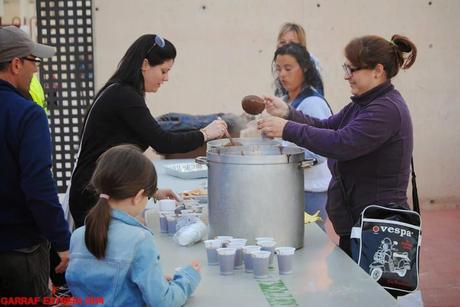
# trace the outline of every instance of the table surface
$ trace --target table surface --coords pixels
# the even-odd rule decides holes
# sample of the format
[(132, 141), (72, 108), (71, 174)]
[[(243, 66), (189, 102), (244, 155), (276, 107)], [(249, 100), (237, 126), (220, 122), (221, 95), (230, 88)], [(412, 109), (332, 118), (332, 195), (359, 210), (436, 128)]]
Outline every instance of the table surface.
[[(251, 273), (246, 273), (242, 270), (235, 270), (234, 275), (228, 276), (219, 275), (219, 266), (208, 266), (204, 244), (199, 243), (189, 247), (182, 247), (175, 243), (172, 238), (159, 232), (158, 222), (149, 224), (155, 234), (156, 242), (160, 250), (162, 265), (166, 274), (172, 274), (175, 268), (188, 264), (194, 259), (198, 259), (202, 265), (202, 280), (196, 291), (187, 303), (187, 306), (271, 306), (278, 306), (289, 300), (294, 303), (289, 306), (366, 306), (399, 306), (396, 300), (381, 287), (365, 272), (353, 262), (350, 258), (328, 239), (327, 235), (315, 224), (307, 224), (305, 228), (304, 247), (295, 252), (293, 266), (293, 273), (289, 275), (279, 275), (276, 269), (270, 271), (270, 276), (267, 280), (257, 281)], [(186, 158), (186, 160), (158, 160), (154, 162), (159, 178), (159, 188), (170, 188), (177, 192), (187, 190), (206, 185), (207, 178), (185, 180), (170, 176), (163, 169), (163, 165), (194, 161)], [(153, 208), (151, 215), (157, 214)], [(261, 285), (266, 285), (263, 292)], [(280, 289), (279, 280), (283, 282)]]

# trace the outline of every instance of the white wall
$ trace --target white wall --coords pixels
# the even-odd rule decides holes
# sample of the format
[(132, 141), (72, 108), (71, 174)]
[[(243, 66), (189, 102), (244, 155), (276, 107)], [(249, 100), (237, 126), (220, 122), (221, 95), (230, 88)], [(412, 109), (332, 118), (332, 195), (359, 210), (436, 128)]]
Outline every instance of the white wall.
[(350, 93), (341, 68), (343, 61), (343, 47), (351, 38), (366, 34), (377, 34), (389, 39), (394, 32), (406, 35), (414, 41), (419, 51), (415, 65), (407, 71), (402, 71), (393, 81), (405, 98), (411, 110), (414, 124), (415, 148), (414, 153), (420, 197), (426, 202), (460, 203), (460, 123), (460, 105), (458, 100), (460, 85), (457, 79), (460, 72), (459, 52), (460, 48), (460, 1), (452, 0), (390, 0), (386, 1), (368, 0), (337, 0), (333, 1), (283, 0), (167, 0), (94, 0), (94, 17), (96, 82), (98, 89), (113, 72), (118, 62), (128, 47), (136, 38), (145, 33), (157, 33), (171, 40), (178, 48), (178, 56), (168, 83), (163, 86), (157, 94), (148, 96), (149, 105), (153, 114), (158, 115), (169, 112), (181, 112), (195, 114), (219, 112), (241, 113), (240, 98), (248, 94), (268, 94), (272, 92), (271, 62), (278, 30), (283, 22), (292, 21), (301, 23), (307, 31), (307, 47), (319, 58), (322, 65), (326, 96), (336, 112), (349, 101)]

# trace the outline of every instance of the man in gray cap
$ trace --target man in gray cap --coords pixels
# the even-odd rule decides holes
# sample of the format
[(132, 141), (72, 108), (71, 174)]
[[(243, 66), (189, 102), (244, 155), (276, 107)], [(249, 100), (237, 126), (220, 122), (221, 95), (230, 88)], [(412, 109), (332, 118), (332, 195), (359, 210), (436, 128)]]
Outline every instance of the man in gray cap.
[(64, 272), (67, 266), (70, 235), (63, 211), (58, 199), (56, 186), (51, 173), (51, 140), (46, 113), (41, 108), (26, 97), (32, 76), (36, 71), (41, 58), (48, 58), (54, 55), (55, 51), (53, 47), (35, 43), (22, 31), (14, 26), (0, 28), (0, 297), (42, 297), (49, 296), (48, 282), (49, 278), (49, 241), (58, 252), (62, 262), (55, 268), (55, 272)]

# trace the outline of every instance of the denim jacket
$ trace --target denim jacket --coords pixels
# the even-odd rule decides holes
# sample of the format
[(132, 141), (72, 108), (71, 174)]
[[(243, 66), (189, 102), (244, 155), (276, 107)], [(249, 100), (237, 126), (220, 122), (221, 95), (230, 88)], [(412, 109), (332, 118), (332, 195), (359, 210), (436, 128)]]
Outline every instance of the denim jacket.
[(196, 288), (200, 280), (200, 274), (190, 266), (183, 268), (174, 275), (173, 280), (169, 282), (165, 280), (162, 269), (159, 262), (160, 258), (159, 252), (155, 244), (153, 234), (150, 230), (139, 223), (135, 218), (120, 210), (112, 209), (112, 219), (109, 227), (108, 242), (104, 259), (98, 260), (88, 250), (85, 244), (85, 227), (78, 228), (72, 235), (70, 246), (70, 262), (66, 274), (66, 279), (74, 298), (81, 298), (82, 302), (81, 306), (85, 306), (85, 299), (89, 297), (104, 298), (104, 306), (141, 306), (145, 304), (149, 306), (182, 306)]

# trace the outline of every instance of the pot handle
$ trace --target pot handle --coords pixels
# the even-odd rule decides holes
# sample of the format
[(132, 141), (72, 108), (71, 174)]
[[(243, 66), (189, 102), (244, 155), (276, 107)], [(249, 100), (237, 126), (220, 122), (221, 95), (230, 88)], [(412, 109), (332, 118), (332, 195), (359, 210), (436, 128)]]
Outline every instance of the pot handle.
[(317, 160), (315, 159), (307, 159), (299, 163), (299, 168), (303, 168), (303, 169), (311, 167), (317, 164)]
[(204, 165), (208, 165), (207, 157), (205, 156), (199, 156), (195, 158), (195, 162), (198, 164)]

